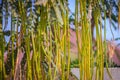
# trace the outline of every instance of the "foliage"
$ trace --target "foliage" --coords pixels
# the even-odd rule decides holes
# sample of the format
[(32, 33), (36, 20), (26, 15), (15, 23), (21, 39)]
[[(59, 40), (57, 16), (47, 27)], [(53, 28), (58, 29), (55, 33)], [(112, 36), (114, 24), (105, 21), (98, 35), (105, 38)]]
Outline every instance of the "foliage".
[[(2, 9), (1, 11), (2, 15), (0, 13), (0, 17), (4, 18), (0, 18), (1, 22), (6, 22), (1, 24), (0, 25), (0, 79), (5, 80), (7, 79), (12, 80), (67, 80), (71, 78), (71, 71), (70, 73), (71, 68), (70, 66), (71, 60), (70, 55), (71, 51), (70, 49), (71, 45), (70, 38), (70, 32), (69, 21), (70, 21), (69, 17), (68, 0), (14, 0), (2, 0), (3, 5), (0, 5)], [(81, 0), (76, 0), (75, 15), (75, 28), (77, 40), (78, 56), (78, 61), (74, 62), (78, 64), (81, 75), (80, 73), (80, 79), (83, 80), (92, 80), (94, 67), (96, 67), (96, 80), (103, 80), (104, 62), (104, 58), (106, 51), (106, 42), (104, 43), (102, 42), (101, 33), (102, 25), (101, 21), (103, 17), (105, 20), (107, 16), (105, 10), (109, 8), (109, 4), (107, 4), (107, 0), (94, 0), (94, 2), (91, 0), (85, 0), (87, 1)], [(96, 53), (96, 57), (94, 57), (94, 51), (92, 47), (93, 46), (92, 33), (91, 25), (93, 24), (93, 21), (96, 28), (96, 46), (97, 48)], [(7, 34), (10, 38), (9, 42), (7, 43), (4, 38)], [(10, 19), (10, 24), (9, 24), (11, 29), (7, 31), (5, 30), (7, 27), (9, 19)], [(112, 19), (116, 22), (115, 16), (116, 15), (111, 15)], [(101, 16), (101, 12), (104, 13), (104, 16)], [(106, 30), (103, 32), (106, 33)], [(103, 8), (101, 11), (101, 7)], [(105, 25), (104, 28), (106, 28)], [(93, 64), (96, 63), (96, 65)], [(106, 6), (107, 8), (104, 7)]]

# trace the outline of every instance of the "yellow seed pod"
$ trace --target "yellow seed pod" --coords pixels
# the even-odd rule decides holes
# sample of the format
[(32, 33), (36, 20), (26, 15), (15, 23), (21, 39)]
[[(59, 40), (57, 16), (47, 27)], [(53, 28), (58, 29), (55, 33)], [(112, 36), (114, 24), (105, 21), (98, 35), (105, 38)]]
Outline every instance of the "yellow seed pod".
[(41, 5), (46, 6), (46, 5), (48, 1), (49, 0), (37, 0), (39, 1), (35, 2), (35, 5)]
[(2, 32), (2, 24), (0, 24), (0, 32)]

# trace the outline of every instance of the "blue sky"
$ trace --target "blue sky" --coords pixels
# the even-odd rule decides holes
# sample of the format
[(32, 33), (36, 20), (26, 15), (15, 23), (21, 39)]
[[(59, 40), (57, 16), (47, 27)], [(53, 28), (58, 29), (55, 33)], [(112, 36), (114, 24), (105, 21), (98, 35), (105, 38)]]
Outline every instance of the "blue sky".
[[(107, 19), (106, 22), (107, 31), (106, 32), (106, 39), (108, 40), (112, 40), (113, 38), (110, 28), (109, 19)], [(69, 0), (69, 7), (71, 11), (71, 12), (75, 12), (75, 0)], [(114, 38), (118, 38), (119, 37), (120, 38), (120, 30), (119, 29), (115, 30), (114, 29), (112, 26), (112, 30), (114, 34)], [(102, 30), (102, 38), (104, 38), (104, 27)], [(120, 43), (120, 39), (118, 42), (117, 40), (116, 43)], [(119, 24), (115, 23), (116, 26), (119, 26), (117, 25)], [(95, 30), (94, 28), (94, 33), (97, 33), (95, 31)], [(96, 35), (94, 34), (94, 38)], [(103, 23), (105, 22), (103, 21), (102, 21)]]
[(75, 11), (75, 0), (68, 0), (69, 2), (69, 7), (72, 13), (73, 12)]
[[(111, 33), (110, 28), (109, 20), (107, 18), (106, 23), (107, 29), (106, 33), (107, 37), (107, 40), (111, 40), (113, 37)], [(74, 13), (75, 11), (75, 0), (69, 0), (69, 7), (71, 12)], [(120, 30), (114, 30), (112, 27), (112, 30), (114, 34), (114, 36), (115, 38), (120, 37)], [(10, 26), (9, 22), (8, 25), (7, 29), (10, 29), (9, 24)], [(117, 43), (120, 43), (120, 41), (117, 41)], [(114, 24), (117, 26), (119, 24)], [(104, 32), (104, 28), (102, 31)], [(1, 0), (0, 0), (0, 4), (1, 2)], [(105, 33), (101, 34), (103, 35)], [(105, 36), (103, 36), (101, 36), (103, 37)], [(95, 32), (95, 31), (94, 30), (94, 32)], [(94, 35), (95, 37), (95, 34)]]
[(0, 5), (2, 1), (3, 0), (0, 0)]

